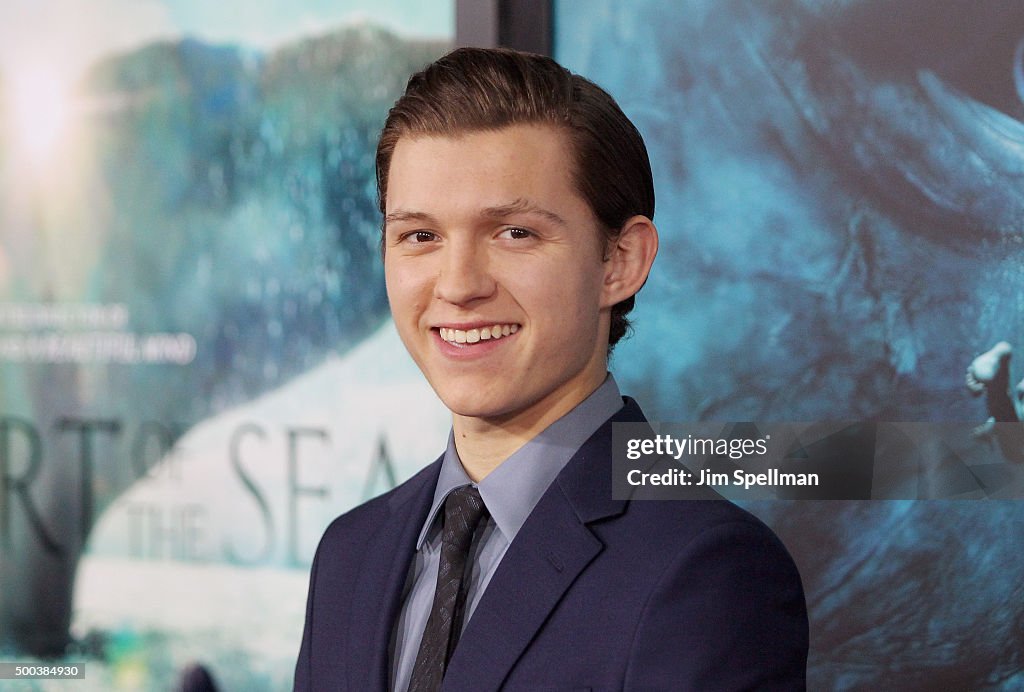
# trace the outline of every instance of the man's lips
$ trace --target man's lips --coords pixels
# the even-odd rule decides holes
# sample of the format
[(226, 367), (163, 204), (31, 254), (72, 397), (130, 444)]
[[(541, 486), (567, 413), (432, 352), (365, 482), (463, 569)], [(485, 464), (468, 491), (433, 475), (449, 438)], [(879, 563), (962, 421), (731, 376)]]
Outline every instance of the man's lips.
[(441, 339), (451, 344), (473, 344), (484, 341), (501, 339), (516, 333), (521, 326), (516, 323), (495, 323), (488, 326), (474, 326), (470, 328), (461, 328), (440, 326), (438, 330)]

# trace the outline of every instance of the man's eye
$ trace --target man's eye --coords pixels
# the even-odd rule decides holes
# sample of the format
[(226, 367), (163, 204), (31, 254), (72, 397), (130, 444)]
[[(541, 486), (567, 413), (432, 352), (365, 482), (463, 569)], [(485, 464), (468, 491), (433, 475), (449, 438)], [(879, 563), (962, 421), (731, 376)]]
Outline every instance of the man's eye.
[(434, 233), (427, 231), (415, 231), (402, 235), (399, 241), (407, 241), (415, 243), (425, 243), (430, 242), (436, 239), (436, 235)]
[(518, 227), (509, 227), (504, 230), (501, 235), (508, 238), (517, 240), (530, 238), (534, 236), (533, 232), (527, 229)]

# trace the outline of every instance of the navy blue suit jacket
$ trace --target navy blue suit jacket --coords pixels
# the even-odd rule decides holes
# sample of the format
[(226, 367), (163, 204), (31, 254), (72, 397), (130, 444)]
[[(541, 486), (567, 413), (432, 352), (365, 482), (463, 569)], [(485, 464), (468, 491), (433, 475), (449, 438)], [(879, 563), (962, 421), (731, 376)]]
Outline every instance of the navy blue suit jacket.
[[(585, 443), (544, 494), (504, 556), (466, 627), (450, 662), (442, 689), (451, 691), (528, 690), (803, 690), (809, 631), (800, 577), (787, 551), (769, 529), (753, 516), (727, 501), (616, 500), (612, 498), (611, 423), (644, 421), (640, 408), (628, 398), (625, 406)], [(313, 562), (305, 628), (294, 681), (297, 690), (385, 691), (389, 684), (389, 648), (418, 534), (431, 505), (440, 459), (402, 485), (336, 519), (326, 531)]]

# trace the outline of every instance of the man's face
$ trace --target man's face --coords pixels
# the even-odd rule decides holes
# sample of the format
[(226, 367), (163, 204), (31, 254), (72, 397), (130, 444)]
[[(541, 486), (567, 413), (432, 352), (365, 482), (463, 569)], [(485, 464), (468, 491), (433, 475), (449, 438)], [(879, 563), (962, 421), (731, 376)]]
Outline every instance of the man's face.
[(404, 137), (397, 142), (390, 165), (385, 222), (385, 275), (391, 311), (404, 344), (446, 406), (457, 416), (486, 419), (497, 423), (550, 421), (571, 409), (597, 387), (605, 377), (609, 308), (597, 223), (589, 206), (572, 185), (570, 153), (563, 133), (548, 126), (516, 126), (454, 137), (434, 136)]

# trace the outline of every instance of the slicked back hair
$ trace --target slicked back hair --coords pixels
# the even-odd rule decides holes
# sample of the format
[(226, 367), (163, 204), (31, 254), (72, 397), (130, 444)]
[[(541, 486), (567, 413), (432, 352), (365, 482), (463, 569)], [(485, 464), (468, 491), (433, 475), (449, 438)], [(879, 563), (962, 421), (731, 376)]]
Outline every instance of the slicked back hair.
[[(447, 54), (410, 78), (405, 91), (389, 112), (376, 151), (376, 172), (379, 210), (385, 214), (389, 168), (395, 145), (404, 136), (457, 136), (461, 134), (495, 130), (514, 125), (549, 125), (564, 131), (573, 157), (574, 185), (588, 203), (598, 223), (604, 248), (618, 237), (626, 220), (637, 214), (653, 219), (655, 206), (653, 179), (647, 151), (639, 132), (610, 95), (594, 83), (566, 69), (548, 57), (503, 49), (459, 48)], [(612, 307), (609, 337), (609, 350), (628, 332), (628, 315), (636, 302), (632, 296)]]

